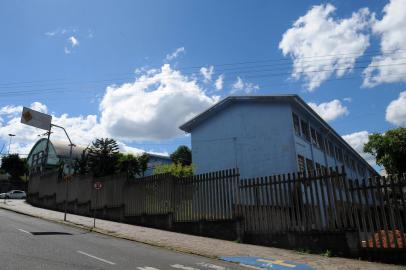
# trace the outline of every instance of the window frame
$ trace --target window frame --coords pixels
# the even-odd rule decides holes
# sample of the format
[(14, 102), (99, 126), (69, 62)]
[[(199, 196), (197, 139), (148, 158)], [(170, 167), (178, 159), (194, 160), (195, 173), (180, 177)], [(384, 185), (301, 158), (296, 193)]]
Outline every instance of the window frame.
[[(300, 119), (298, 115), (296, 113), (292, 112), (292, 118), (294, 130), (295, 135), (300, 136), (301, 136), (301, 130)], [(297, 124), (296, 122), (295, 120), (297, 120)]]
[(310, 141), (310, 135), (309, 126), (309, 122), (303, 119), (300, 120), (301, 130), (302, 135), (306, 140)]
[(300, 173), (304, 173), (306, 169), (305, 159), (304, 156), (300, 155), (297, 155), (298, 166), (298, 170)]

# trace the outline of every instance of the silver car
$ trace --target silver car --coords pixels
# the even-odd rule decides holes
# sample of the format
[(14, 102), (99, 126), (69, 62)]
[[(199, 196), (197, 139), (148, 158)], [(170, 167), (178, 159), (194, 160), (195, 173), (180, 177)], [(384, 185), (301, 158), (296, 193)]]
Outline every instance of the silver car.
[(6, 193), (1, 193), (0, 196), (1, 199), (24, 199), (26, 198), (26, 194), (25, 191), (17, 190), (12, 190)]

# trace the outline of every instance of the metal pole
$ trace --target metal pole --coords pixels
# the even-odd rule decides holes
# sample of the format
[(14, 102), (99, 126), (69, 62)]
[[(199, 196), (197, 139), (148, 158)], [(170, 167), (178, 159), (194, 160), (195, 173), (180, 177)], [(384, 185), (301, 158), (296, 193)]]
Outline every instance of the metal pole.
[(96, 226), (96, 208), (98, 204), (98, 190), (96, 190), (96, 202), (94, 210), (94, 221), (93, 228), (97, 227)]
[(49, 152), (49, 147), (50, 137), (51, 133), (52, 125), (51, 125), (47, 135), (47, 142), (45, 152), (45, 157), (43, 163), (44, 171), (47, 164)]
[[(51, 124), (51, 126), (57, 127), (62, 129), (65, 133), (70, 143), (70, 151), (69, 158), (70, 162), (69, 171), (69, 175), (68, 180), (70, 176), (71, 178), (72, 173), (71, 171), (73, 166), (72, 157), (72, 149), (74, 145), (71, 140), (68, 134), (65, 129), (61, 126), (55, 125), (56, 124)], [(64, 221), (66, 221), (67, 209), (68, 191), (68, 182), (66, 179), (66, 188), (65, 186), (66, 191), (65, 202)]]
[(13, 137), (16, 135), (12, 134), (8, 134), (10, 138), (9, 140), (8, 155), (10, 154), (10, 150), (12, 138)]

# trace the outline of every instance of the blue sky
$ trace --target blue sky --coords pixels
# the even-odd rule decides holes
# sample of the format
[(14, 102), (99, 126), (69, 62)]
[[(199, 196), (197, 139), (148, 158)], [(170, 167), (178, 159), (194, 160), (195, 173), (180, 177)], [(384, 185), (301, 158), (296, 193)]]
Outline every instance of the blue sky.
[[(401, 61), (406, 54), (406, 36), (398, 34), (406, 31), (406, 4), (403, 0), (381, 1), (185, 1), (27, 1), (0, 1), (0, 73), (0, 150), (3, 143), (7, 143), (9, 133), (16, 134), (11, 152), (26, 153), (41, 131), (19, 125), (17, 120), (20, 106), (29, 106), (53, 114), (55, 121), (70, 128), (75, 141), (80, 144), (86, 144), (96, 136), (110, 136), (118, 139), (127, 150), (144, 150), (170, 154), (179, 144), (190, 144), (190, 138), (178, 131), (176, 126), (227, 95), (234, 94), (259, 94), (296, 93), (309, 103), (342, 135), (360, 152), (368, 134), (406, 125), (406, 84), (406, 60)], [(64, 139), (56, 131), (55, 139)]]

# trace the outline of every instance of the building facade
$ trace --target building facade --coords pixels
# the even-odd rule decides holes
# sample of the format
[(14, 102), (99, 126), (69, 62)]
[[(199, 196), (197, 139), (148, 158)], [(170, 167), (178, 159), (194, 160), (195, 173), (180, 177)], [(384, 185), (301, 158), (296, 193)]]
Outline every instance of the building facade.
[(344, 166), (349, 178), (362, 178), (377, 174), (375, 170), (349, 145), (315, 112), (297, 95), (274, 95), (272, 96), (233, 96), (226, 98), (184, 124), (179, 128), (191, 134), (192, 158), (197, 174), (201, 173), (232, 168), (239, 168), (241, 177), (245, 178), (295, 172), (311, 171), (331, 167), (339, 167)]
[(149, 153), (149, 160), (147, 165), (147, 169), (144, 173), (144, 176), (148, 176), (153, 175), (154, 168), (157, 166), (164, 165), (168, 165), (172, 163), (172, 161), (169, 156), (166, 156)]

